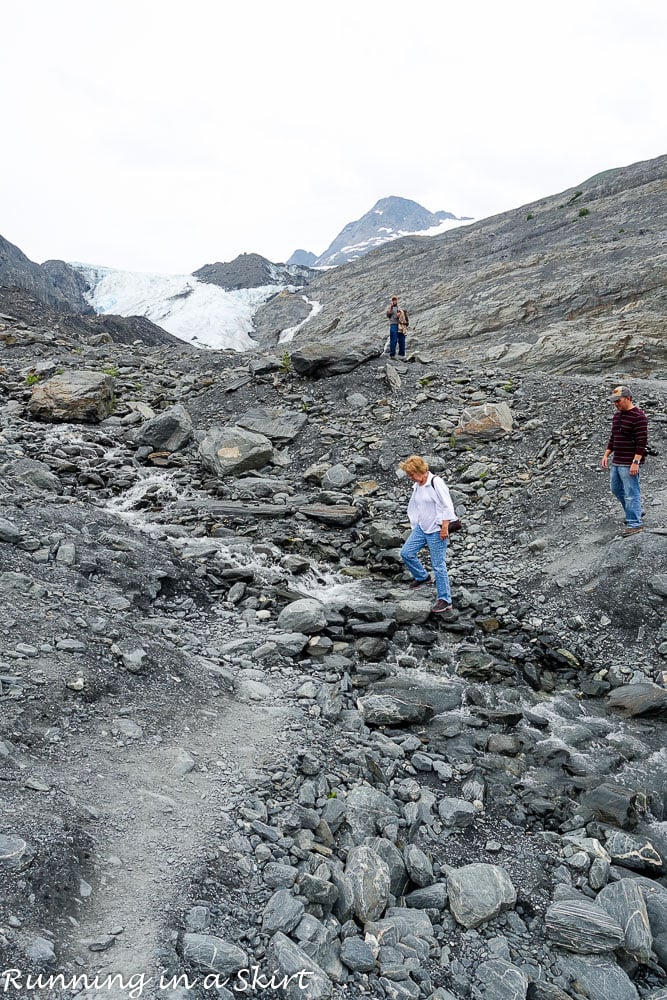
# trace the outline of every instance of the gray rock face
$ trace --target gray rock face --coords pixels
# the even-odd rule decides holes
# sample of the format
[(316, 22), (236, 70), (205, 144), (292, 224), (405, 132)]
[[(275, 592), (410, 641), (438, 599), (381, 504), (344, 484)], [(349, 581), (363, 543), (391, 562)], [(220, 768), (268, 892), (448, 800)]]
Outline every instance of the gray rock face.
[(17, 869), (22, 867), (30, 861), (34, 853), (25, 840), (18, 836), (14, 835), (0, 834), (0, 868), (11, 869)]
[(432, 717), (433, 709), (429, 705), (401, 699), (397, 696), (386, 694), (376, 694), (360, 698), (357, 703), (359, 709), (368, 725), (394, 725), (423, 722)]
[(268, 438), (236, 426), (226, 427), (214, 427), (209, 430), (199, 447), (199, 455), (204, 466), (218, 476), (222, 478), (234, 476), (253, 469), (260, 469), (273, 460), (273, 447)]
[(658, 715), (663, 716), (667, 715), (667, 690), (649, 682), (639, 682), (617, 688), (608, 695), (608, 704), (610, 708), (618, 709), (630, 716)]
[(603, 907), (580, 899), (571, 899), (553, 903), (546, 912), (545, 919), (547, 934), (550, 940), (567, 950), (584, 954), (603, 953), (613, 951), (625, 941), (624, 931)]
[[(72, 285), (66, 288), (62, 280), (62, 269), (55, 264), (68, 268), (61, 262), (50, 261), (41, 266), (31, 261), (19, 248), (0, 236), (0, 285), (17, 286), (27, 291), (43, 302), (61, 310), (82, 311), (85, 304), (80, 293), (75, 292)], [(84, 311), (91, 311), (89, 306)]]
[(150, 447), (156, 450), (163, 450), (171, 452), (177, 451), (191, 439), (193, 432), (192, 419), (183, 405), (178, 404), (162, 412), (146, 422), (138, 431), (136, 437), (137, 444)]
[(24, 458), (16, 461), (5, 467), (5, 473), (17, 480), (31, 492), (61, 494), (63, 490), (59, 477), (53, 473), (45, 463), (34, 459)]
[[(308, 295), (323, 307), (296, 335), (294, 344), (328, 341), (334, 323), (338, 342), (354, 350), (374, 339), (381, 345), (386, 337), (386, 318), (378, 303), (377, 289), (385, 287), (387, 274), (401, 274), (400, 287), (392, 289), (410, 308), (409, 349), (475, 363), (501, 363), (506, 369), (575, 372), (614, 371), (627, 358), (634, 369), (638, 358), (646, 357), (645, 372), (656, 359), (664, 367), (667, 351), (662, 332), (666, 292), (660, 276), (661, 235), (660, 206), (667, 171), (667, 155), (594, 176), (568, 191), (429, 239), (407, 237), (381, 247), (349, 267), (331, 269), (312, 280)], [(641, 326), (633, 329), (628, 317), (640, 310)]]
[(507, 873), (502, 867), (481, 863), (463, 866), (448, 876), (448, 888), (450, 908), (457, 922), (468, 928), (474, 928), (495, 917), (503, 910), (511, 909), (516, 902), (517, 894)]
[(361, 844), (366, 837), (371, 837), (382, 831), (387, 823), (394, 822), (398, 813), (398, 807), (394, 801), (379, 790), (367, 785), (360, 784), (351, 789), (346, 799), (346, 821), (355, 842)]
[(6, 518), (0, 517), (0, 542), (15, 544), (21, 540), (22, 534), (15, 524)]
[(357, 259), (370, 251), (404, 233), (416, 233), (436, 227), (445, 219), (457, 219), (452, 213), (441, 211), (433, 213), (412, 200), (393, 196), (379, 200), (362, 218), (347, 224), (322, 254), (314, 260), (314, 267), (331, 267)]
[(660, 874), (664, 871), (664, 858), (655, 846), (647, 839), (620, 832), (613, 832), (608, 837), (605, 843), (605, 848), (614, 863), (638, 872)]
[(57, 375), (47, 381), (34, 385), (29, 405), (31, 416), (42, 421), (85, 422), (99, 423), (111, 414), (113, 399), (113, 380), (111, 376), (93, 371), (72, 371), (62, 375)]

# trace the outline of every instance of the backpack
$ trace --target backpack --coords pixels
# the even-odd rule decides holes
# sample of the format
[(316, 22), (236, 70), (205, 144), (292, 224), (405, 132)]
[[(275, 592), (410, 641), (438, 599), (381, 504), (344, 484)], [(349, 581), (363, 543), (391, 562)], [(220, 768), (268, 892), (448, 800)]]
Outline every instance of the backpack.
[(409, 326), (409, 318), (408, 313), (406, 309), (402, 309), (403, 317), (402, 324), (406, 330)]
[(409, 319), (407, 311), (408, 310), (402, 309), (399, 314), (399, 332), (404, 333), (408, 329), (409, 325)]

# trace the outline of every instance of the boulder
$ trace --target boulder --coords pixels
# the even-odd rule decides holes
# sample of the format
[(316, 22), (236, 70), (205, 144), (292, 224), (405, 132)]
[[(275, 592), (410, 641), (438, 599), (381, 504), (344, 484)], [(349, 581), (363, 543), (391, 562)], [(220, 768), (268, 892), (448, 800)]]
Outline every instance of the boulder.
[(178, 450), (189, 441), (193, 433), (192, 421), (188, 412), (182, 405), (178, 404), (160, 413), (142, 425), (135, 436), (136, 445), (150, 447), (155, 450), (174, 452)]
[(501, 911), (513, 908), (517, 898), (517, 893), (506, 871), (498, 866), (482, 863), (474, 863), (456, 870), (449, 875), (447, 884), (448, 888), (450, 908), (457, 922), (468, 929), (476, 927), (497, 916)]
[(320, 966), (301, 948), (281, 932), (276, 932), (271, 939), (268, 951), (268, 956), (272, 968), (276, 968), (286, 980), (284, 986), (285, 992), (289, 1000), (330, 1000), (333, 994), (333, 985)]
[(567, 899), (555, 902), (548, 909), (545, 916), (545, 921), (547, 937), (557, 945), (570, 951), (586, 954), (609, 952), (613, 951), (623, 944), (625, 937), (623, 930), (603, 907), (583, 899)]
[(615, 688), (608, 696), (607, 703), (610, 708), (621, 710), (630, 716), (661, 715), (667, 715), (667, 690), (657, 685), (647, 681), (634, 683)]
[(238, 947), (216, 936), (196, 933), (186, 933), (183, 937), (183, 958), (197, 969), (224, 977), (231, 976), (240, 969), (247, 967), (248, 963), (248, 955)]
[(218, 477), (236, 476), (246, 471), (262, 468), (273, 460), (273, 447), (269, 439), (262, 435), (251, 432), (237, 426), (224, 427), (212, 426), (199, 446), (199, 455), (203, 465)]
[(364, 844), (350, 849), (346, 860), (345, 873), (352, 887), (354, 902), (354, 912), (362, 923), (380, 918), (387, 907), (390, 888), (390, 879), (388, 866), (377, 853)]
[(324, 607), (319, 601), (309, 598), (303, 598), (289, 604), (281, 612), (277, 621), (278, 627), (286, 632), (301, 634), (308, 636), (320, 631), (327, 625), (327, 615)]
[(113, 378), (105, 373), (89, 371), (69, 371), (41, 383), (37, 383), (33, 388), (29, 405), (30, 415), (36, 419), (51, 422), (79, 422), (98, 423), (111, 415), (113, 404)]
[(641, 889), (633, 878), (626, 878), (607, 886), (599, 892), (596, 901), (623, 929), (625, 936), (624, 950), (641, 964), (650, 963), (652, 955), (652, 935), (647, 908)]
[(507, 403), (502, 402), (498, 403), (485, 403), (479, 406), (470, 407), (463, 410), (460, 416), (458, 425), (454, 430), (454, 434), (458, 439), (473, 438), (484, 441), (511, 433), (513, 426), (511, 411)]
[(291, 352), (291, 360), (294, 371), (298, 374), (317, 379), (329, 377), (349, 372), (381, 354), (381, 348), (376, 348), (372, 351), (358, 347), (340, 346), (332, 347), (325, 344), (308, 344)]
[(516, 966), (503, 959), (491, 959), (480, 964), (475, 971), (480, 986), (473, 987), (473, 997), (477, 1000), (525, 1000), (529, 982), (524, 972)]

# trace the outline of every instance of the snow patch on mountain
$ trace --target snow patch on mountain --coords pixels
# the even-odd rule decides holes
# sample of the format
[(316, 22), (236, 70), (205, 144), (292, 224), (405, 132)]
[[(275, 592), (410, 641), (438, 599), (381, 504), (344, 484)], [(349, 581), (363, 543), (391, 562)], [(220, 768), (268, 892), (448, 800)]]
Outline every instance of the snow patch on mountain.
[(72, 267), (82, 274), (90, 287), (86, 297), (96, 313), (126, 316), (144, 316), (179, 338), (195, 345), (215, 349), (228, 349), (240, 352), (256, 348), (258, 344), (250, 336), (253, 329), (253, 316), (259, 306), (286, 286), (268, 285), (254, 288), (226, 291), (216, 285), (200, 281), (192, 275), (172, 275), (132, 272), (72, 262)]
[(322, 304), (316, 301), (309, 300), (304, 294), (302, 298), (307, 304), (311, 306), (311, 312), (306, 318), (296, 325), (285, 329), (281, 333), (278, 340), (279, 344), (285, 343), (291, 341), (294, 337), (297, 331), (317, 315), (322, 310)]

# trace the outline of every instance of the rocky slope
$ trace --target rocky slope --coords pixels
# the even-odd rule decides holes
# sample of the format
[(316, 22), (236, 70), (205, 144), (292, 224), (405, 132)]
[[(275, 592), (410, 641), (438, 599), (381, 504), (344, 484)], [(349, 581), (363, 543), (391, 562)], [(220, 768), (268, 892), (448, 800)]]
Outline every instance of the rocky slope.
[[(383, 343), (386, 333), (385, 310), (389, 297), (396, 293), (411, 312), (410, 346), (422, 355), (467, 364), (499, 363), (509, 370), (547, 370), (555, 372), (603, 372), (620, 364), (638, 375), (665, 368), (667, 362), (664, 206), (667, 156), (600, 174), (565, 192), (432, 238), (409, 237), (380, 248), (360, 260), (321, 275), (309, 285), (308, 297), (323, 306), (296, 334), (296, 343), (334, 342), (350, 349)], [(255, 338), (268, 345), (277, 336), (271, 301), (257, 313)], [(285, 316), (285, 303), (281, 302), (283, 321), (288, 328), (297, 324), (301, 308), (299, 296), (294, 295), (294, 318)]]
[[(667, 959), (667, 791), (664, 747), (667, 571), (665, 462), (655, 461), (643, 473), (647, 527), (642, 536), (620, 537), (620, 513), (599, 467), (610, 420), (608, 386), (630, 375), (621, 367), (602, 378), (419, 361), (391, 369), (382, 358), (309, 346), (280, 359), (103, 343), (4, 318), (0, 335), (0, 643), (0, 876), (0, 971), (6, 996), (27, 992), (29, 975), (70, 977), (35, 988), (48, 997), (187, 997), (222, 996), (568, 1000), (663, 1000)], [(449, 484), (464, 526), (447, 554), (456, 610), (440, 620), (429, 614), (433, 594), (408, 591), (398, 552), (406, 533), (407, 482), (397, 476), (397, 462), (411, 452), (423, 453)], [(652, 444), (664, 456), (667, 434), (665, 381), (651, 376), (631, 382), (650, 419)], [(486, 430), (474, 423), (486, 405)]]
[(93, 310), (87, 304), (83, 296), (85, 287), (76, 273), (61, 261), (47, 261), (43, 266), (33, 262), (18, 248), (0, 235), (0, 287), (21, 289), (49, 307), (70, 312), (92, 314)]
[(232, 262), (220, 262), (206, 265), (193, 272), (194, 277), (206, 282), (218, 285), (227, 291), (245, 288), (253, 288), (271, 285), (293, 285), (300, 286), (307, 285), (312, 276), (310, 268), (293, 264), (274, 264), (259, 254), (248, 253), (237, 256)]

